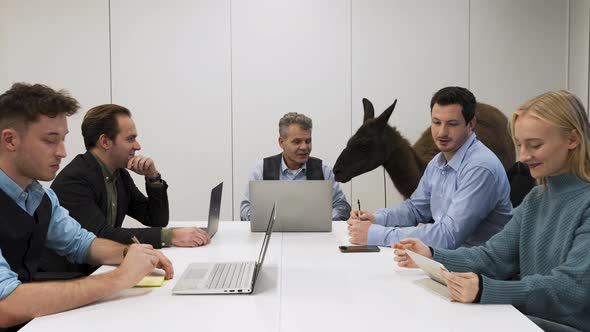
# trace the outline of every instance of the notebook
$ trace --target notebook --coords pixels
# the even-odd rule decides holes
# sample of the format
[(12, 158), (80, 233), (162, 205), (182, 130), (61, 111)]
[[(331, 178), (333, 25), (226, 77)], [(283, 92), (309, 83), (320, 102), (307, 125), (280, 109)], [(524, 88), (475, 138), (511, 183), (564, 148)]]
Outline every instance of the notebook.
[(165, 276), (161, 275), (162, 276), (155, 276), (149, 275), (151, 276), (146, 276), (139, 281), (134, 287), (161, 287), (165, 282)]

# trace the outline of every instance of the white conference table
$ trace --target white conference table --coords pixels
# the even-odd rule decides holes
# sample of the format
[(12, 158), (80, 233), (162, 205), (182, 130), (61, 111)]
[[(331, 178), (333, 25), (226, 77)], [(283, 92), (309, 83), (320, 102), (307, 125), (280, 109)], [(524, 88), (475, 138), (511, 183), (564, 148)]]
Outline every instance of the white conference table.
[[(445, 288), (431, 280), (420, 270), (399, 268), (393, 263), (392, 248), (382, 248), (380, 253), (339, 253), (338, 245), (349, 245), (345, 222), (335, 222), (332, 233), (273, 233), (264, 264), (253, 295), (171, 295), (171, 289), (190, 262), (257, 260), (264, 233), (250, 233), (248, 222), (221, 222), (217, 233), (209, 245), (198, 248), (167, 248), (162, 250), (173, 261), (176, 277), (159, 288), (131, 288), (94, 304), (62, 313), (36, 318), (20, 331), (220, 331), (380, 331), (389, 330), (422, 331), (542, 331), (511, 305), (482, 305), (451, 302), (444, 294)], [(177, 226), (200, 225), (205, 223), (170, 223)], [(96, 272), (106, 271), (113, 267), (103, 267)]]

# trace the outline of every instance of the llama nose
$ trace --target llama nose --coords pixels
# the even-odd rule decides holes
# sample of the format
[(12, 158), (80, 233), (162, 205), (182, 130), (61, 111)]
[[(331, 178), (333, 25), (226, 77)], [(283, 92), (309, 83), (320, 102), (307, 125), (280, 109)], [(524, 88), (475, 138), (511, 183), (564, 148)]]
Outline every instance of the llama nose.
[(333, 169), (334, 175), (334, 180), (337, 182), (345, 183), (351, 180), (353, 176), (354, 173), (351, 173), (350, 170), (346, 170), (346, 167), (339, 167)]

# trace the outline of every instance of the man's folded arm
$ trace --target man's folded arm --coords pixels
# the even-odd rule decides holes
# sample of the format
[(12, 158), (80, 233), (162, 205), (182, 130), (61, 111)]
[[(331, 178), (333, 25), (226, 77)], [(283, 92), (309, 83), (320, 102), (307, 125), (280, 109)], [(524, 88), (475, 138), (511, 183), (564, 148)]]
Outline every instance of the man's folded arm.
[(126, 213), (146, 226), (155, 227), (164, 227), (168, 225), (169, 219), (169, 204), (167, 192), (168, 185), (164, 180), (159, 184), (146, 184), (146, 189), (147, 197), (136, 187), (132, 179), (129, 177), (125, 182), (130, 189), (130, 198)]

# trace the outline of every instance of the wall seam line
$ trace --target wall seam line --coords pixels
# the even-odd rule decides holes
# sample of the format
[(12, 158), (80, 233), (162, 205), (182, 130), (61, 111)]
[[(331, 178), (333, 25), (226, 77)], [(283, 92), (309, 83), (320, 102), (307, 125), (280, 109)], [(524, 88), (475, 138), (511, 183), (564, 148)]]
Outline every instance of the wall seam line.
[(108, 0), (108, 31), (109, 53), (109, 86), (110, 102), (112, 105), (113, 101), (113, 87), (112, 80), (113, 82), (112, 76), (113, 78), (112, 63), (112, 31), (111, 24), (112, 26), (111, 17), (111, 2), (112, 1)]
[(230, 58), (230, 134), (231, 138), (230, 142), (231, 160), (231, 197), (232, 207), (231, 211), (232, 215), (232, 220), (236, 220), (235, 215), (235, 189), (234, 168), (235, 164), (234, 155), (234, 120), (233, 89), (233, 32), (232, 19), (233, 21), (232, 12), (232, 0), (229, 0), (229, 36)]

